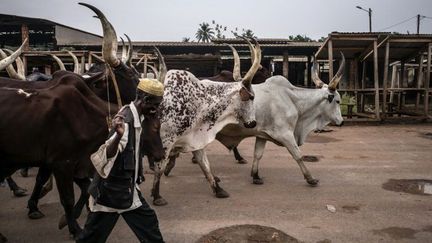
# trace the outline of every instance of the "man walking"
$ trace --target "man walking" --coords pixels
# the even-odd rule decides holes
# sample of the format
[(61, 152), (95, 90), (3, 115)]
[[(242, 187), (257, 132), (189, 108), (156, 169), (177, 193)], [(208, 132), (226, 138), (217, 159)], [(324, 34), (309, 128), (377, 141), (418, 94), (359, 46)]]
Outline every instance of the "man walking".
[(162, 100), (164, 85), (154, 79), (141, 79), (138, 86), (136, 98), (131, 104), (124, 106), (114, 118), (112, 133), (107, 141), (90, 157), (97, 172), (89, 188), (90, 196), (89, 203), (90, 211), (83, 231), (78, 237), (77, 242), (105, 242), (120, 216), (121, 215), (137, 237), (142, 242), (156, 243), (164, 242), (159, 228), (156, 214), (149, 206), (141, 195), (138, 185), (140, 181), (139, 173), (142, 169), (140, 151), (140, 144), (142, 128), (141, 121), (145, 118), (144, 114), (155, 113)]

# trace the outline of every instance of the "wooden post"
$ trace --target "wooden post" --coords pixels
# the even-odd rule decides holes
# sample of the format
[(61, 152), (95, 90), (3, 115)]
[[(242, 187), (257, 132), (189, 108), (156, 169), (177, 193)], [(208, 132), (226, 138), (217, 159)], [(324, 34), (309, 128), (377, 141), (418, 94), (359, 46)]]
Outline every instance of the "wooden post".
[(143, 70), (143, 74), (145, 79), (147, 76), (147, 71), (148, 57), (145, 53), (144, 56), (145, 55), (144, 59), (144, 63), (143, 66), (144, 64)]
[(92, 55), (91, 51), (89, 52), (88, 53), (88, 63), (87, 61), (88, 65), (88, 68), (90, 68), (92, 63)]
[[(392, 70), (392, 76), (391, 83), (390, 87), (393, 88), (395, 87), (397, 79), (398, 74), (397, 69), (397, 65), (393, 65)], [(394, 97), (394, 91), (390, 91), (390, 94), (389, 103), (393, 103)]]
[(49, 65), (45, 65), (45, 68), (44, 73), (47, 75), (51, 75), (51, 66)]
[[(21, 28), (22, 41), (23, 43), (26, 38), (29, 38), (29, 30), (27, 25), (22, 23)], [(23, 49), (24, 51), (28, 51), (29, 49), (29, 43), (28, 41), (26, 45), (25, 45)]]
[(24, 76), (27, 76), (27, 72), (28, 74), (27, 69), (28, 65), (27, 58), (24, 54), (22, 57), (22, 58), (24, 69)]
[[(361, 89), (364, 90), (365, 88), (365, 83), (366, 67), (366, 61), (363, 61), (362, 64), (362, 74), (361, 85)], [(360, 109), (357, 109), (361, 111), (359, 112), (364, 112), (364, 101), (365, 101), (364, 97), (364, 93), (362, 91), (361, 96), (360, 105)]]
[(288, 79), (289, 79), (288, 74), (289, 76), (289, 58), (288, 53), (286, 50), (283, 54), (283, 76)]
[(81, 57), (80, 69), (80, 73), (81, 75), (86, 72), (85, 67), (85, 55), (83, 52), (83, 55)]
[(428, 116), (429, 104), (429, 91), (430, 81), (431, 65), (431, 61), (432, 55), (431, 57), (432, 47), (432, 43), (429, 43), (428, 47), (427, 62), (427, 68), (426, 79), (424, 83), (425, 91), (425, 96), (424, 101), (425, 99), (424, 106), (424, 110), (426, 118)]
[[(424, 56), (422, 52), (419, 58), (419, 66), (417, 72), (418, 72), (417, 77), (417, 88), (420, 89), (422, 85), (423, 75), (423, 68)], [(418, 112), (420, 101), (421, 94), (418, 90), (416, 93), (416, 103), (415, 107)]]
[(329, 39), (328, 44), (328, 54), (329, 70), (329, 83), (333, 78), (333, 52), (332, 39)]
[(388, 81), (389, 65), (389, 52), (390, 44), (387, 40), (386, 44), (385, 55), (384, 68), (383, 87), (383, 109), (382, 107), (383, 119), (387, 118), (386, 117), (387, 107), (387, 85)]
[(376, 119), (379, 120), (380, 120), (379, 98), (379, 86), (378, 63), (378, 55), (377, 40), (375, 39), (373, 44), (374, 46), (374, 79), (375, 97), (375, 107)]

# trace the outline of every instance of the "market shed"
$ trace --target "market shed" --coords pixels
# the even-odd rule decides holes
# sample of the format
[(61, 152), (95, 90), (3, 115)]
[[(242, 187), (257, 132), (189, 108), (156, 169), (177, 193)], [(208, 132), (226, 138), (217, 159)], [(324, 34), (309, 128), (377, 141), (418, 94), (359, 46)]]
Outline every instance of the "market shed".
[(332, 78), (341, 57), (340, 52), (346, 57), (347, 65), (345, 77), (340, 84), (339, 89), (340, 93), (346, 93), (348, 97), (354, 97), (355, 102), (344, 102), (354, 111), (354, 116), (358, 119), (384, 120), (393, 117), (408, 116), (423, 119), (429, 116), (431, 58), (432, 35), (397, 34), (388, 32), (356, 33), (346, 33), (332, 32), (314, 56), (321, 61), (323, 80)]

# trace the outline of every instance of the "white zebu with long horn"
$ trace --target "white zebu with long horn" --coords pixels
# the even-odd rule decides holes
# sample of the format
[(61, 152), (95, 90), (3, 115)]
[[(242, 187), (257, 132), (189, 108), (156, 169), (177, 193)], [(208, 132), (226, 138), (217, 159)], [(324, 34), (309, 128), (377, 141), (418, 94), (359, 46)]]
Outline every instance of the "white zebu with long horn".
[[(251, 80), (259, 67), (261, 59), (261, 49), (255, 40), (254, 63), (242, 80), (239, 67), (235, 67), (234, 76), (238, 82), (230, 83), (224, 83), (207, 80), (200, 80), (188, 71), (174, 70), (168, 71), (164, 82), (165, 88), (161, 110), (161, 137), (167, 155), (174, 156), (180, 152), (193, 152), (211, 187), (217, 198), (222, 198), (230, 196), (218, 184), (219, 180), (212, 173), (204, 148), (215, 139), (217, 133), (228, 124), (237, 124), (242, 123), (247, 127), (255, 127), (255, 113), (253, 103), (254, 95), (251, 86)], [(159, 187), (161, 175), (168, 161), (156, 162), (153, 188), (152, 193), (154, 205), (163, 205), (167, 202), (159, 195)], [(233, 47), (234, 55), (238, 55)]]
[(243, 138), (252, 137), (256, 137), (253, 165), (251, 174), (254, 184), (262, 184), (263, 180), (258, 176), (258, 166), (264, 151), (266, 141), (270, 141), (280, 146), (284, 146), (289, 152), (299, 165), (304, 177), (309, 184), (313, 186), (317, 185), (319, 180), (314, 178), (304, 164), (299, 147), (304, 143), (307, 136), (310, 132), (316, 129), (321, 129), (329, 123), (333, 123), (337, 125), (342, 125), (343, 121), (340, 108), (340, 96), (336, 89), (338, 83), (342, 77), (345, 65), (345, 59), (342, 53), (342, 61), (338, 72), (328, 85), (321, 81), (318, 77), (315, 60), (314, 63), (312, 77), (318, 89), (306, 89), (293, 86), (287, 79), (282, 76), (275, 76), (267, 79), (265, 83), (253, 85), (255, 96), (254, 104), (256, 113), (257, 126), (253, 129), (247, 129), (238, 125), (229, 125), (217, 134), (217, 139), (228, 148), (232, 148), (238, 145)]

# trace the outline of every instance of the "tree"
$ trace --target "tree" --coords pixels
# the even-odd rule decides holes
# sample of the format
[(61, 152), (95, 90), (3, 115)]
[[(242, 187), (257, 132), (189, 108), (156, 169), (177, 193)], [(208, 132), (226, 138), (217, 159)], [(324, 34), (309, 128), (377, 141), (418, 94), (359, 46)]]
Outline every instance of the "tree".
[(311, 42), (315, 40), (312, 40), (309, 36), (308, 38), (305, 34), (304, 36), (300, 35), (294, 36), (290, 35), (289, 38), (289, 40), (293, 41), (306, 42)]
[(199, 43), (201, 41), (204, 42), (210, 42), (210, 40), (214, 38), (214, 34), (213, 28), (210, 27), (208, 23), (204, 22), (201, 24), (199, 24), (199, 28), (197, 32), (196, 33), (196, 37)]
[(255, 35), (251, 29), (245, 29), (247, 30), (243, 30), (242, 36), (244, 37), (255, 38), (257, 37)]
[(182, 42), (190, 42), (190, 38), (188, 37), (183, 37), (182, 40)]

